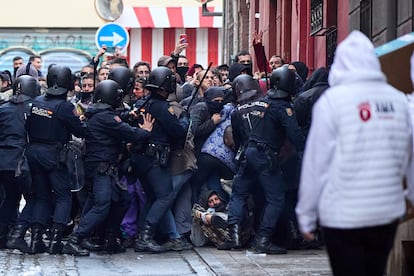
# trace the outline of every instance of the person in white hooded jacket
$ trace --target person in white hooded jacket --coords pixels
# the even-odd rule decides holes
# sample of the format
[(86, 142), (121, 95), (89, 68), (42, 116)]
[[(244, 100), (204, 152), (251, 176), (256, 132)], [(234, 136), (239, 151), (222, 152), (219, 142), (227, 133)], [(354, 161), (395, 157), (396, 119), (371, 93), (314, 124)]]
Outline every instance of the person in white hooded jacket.
[[(403, 179), (411, 165), (412, 145), (412, 125), (408, 103), (404, 94), (388, 84), (370, 40), (359, 31), (353, 31), (337, 48), (334, 61), (328, 77), (330, 87), (320, 98), (313, 109), (311, 127), (304, 154), (299, 193), (299, 199), (296, 210), (301, 231), (306, 239), (311, 240), (318, 223), (322, 227), (333, 275), (383, 275), (388, 255), (392, 247), (398, 222), (406, 210), (403, 185)], [(408, 193), (410, 201), (414, 201), (412, 176), (408, 175)]]

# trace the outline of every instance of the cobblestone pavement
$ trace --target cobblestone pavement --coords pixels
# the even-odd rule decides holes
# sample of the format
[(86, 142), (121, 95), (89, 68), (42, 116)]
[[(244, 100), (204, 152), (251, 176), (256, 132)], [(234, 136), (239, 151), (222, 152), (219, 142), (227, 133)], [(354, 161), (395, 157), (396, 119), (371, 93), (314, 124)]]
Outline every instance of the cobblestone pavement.
[[(96, 276), (108, 276), (157, 275), (269, 275), (306, 276), (331, 275), (328, 260), (326, 254), (323, 250), (291, 251), (286, 255), (279, 255), (251, 254), (247, 251), (222, 251), (206, 247), (180, 252), (171, 252), (159, 254), (139, 254), (130, 249), (125, 254), (107, 255), (92, 254), (88, 257), (75, 257), (67, 255), (52, 256), (48, 254), (28, 255), (21, 254), (16, 251), (6, 250), (0, 251), (0, 276), (10, 276), (22, 275), (27, 276), (76, 276)], [(43, 274), (37, 273), (28, 274), (29, 270), (35, 268), (39, 266)]]

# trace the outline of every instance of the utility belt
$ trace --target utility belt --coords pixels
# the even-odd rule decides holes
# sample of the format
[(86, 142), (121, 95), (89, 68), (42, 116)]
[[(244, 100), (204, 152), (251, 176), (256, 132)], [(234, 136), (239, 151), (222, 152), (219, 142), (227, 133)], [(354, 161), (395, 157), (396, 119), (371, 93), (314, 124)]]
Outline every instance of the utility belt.
[(118, 164), (112, 164), (108, 162), (99, 162), (99, 164), (97, 166), (97, 172), (101, 175), (106, 175), (112, 178), (114, 183), (120, 188), (123, 190), (127, 190), (127, 188), (126, 183), (121, 182), (119, 178), (118, 171)]
[(144, 156), (156, 159), (161, 167), (167, 167), (169, 158), (170, 157), (171, 147), (167, 145), (157, 144), (149, 143), (151, 144), (146, 144), (142, 147), (140, 152), (137, 152), (143, 154)]
[(30, 140), (30, 144), (36, 144), (47, 145), (53, 147), (57, 149), (57, 157), (58, 165), (66, 164), (68, 153), (69, 148), (68, 150), (67, 144), (65, 144), (61, 142), (53, 141), (49, 141), (41, 139), (31, 138)]
[(271, 167), (272, 167), (274, 163), (279, 163), (279, 153), (270, 147), (268, 144), (260, 142), (253, 141), (249, 141), (249, 142), (248, 146), (257, 148), (258, 150), (264, 153), (269, 162)]
[(44, 144), (48, 145), (55, 146), (59, 149), (63, 148), (64, 144), (65, 143), (55, 141), (51, 141), (40, 139), (34, 138), (30, 138), (30, 144)]

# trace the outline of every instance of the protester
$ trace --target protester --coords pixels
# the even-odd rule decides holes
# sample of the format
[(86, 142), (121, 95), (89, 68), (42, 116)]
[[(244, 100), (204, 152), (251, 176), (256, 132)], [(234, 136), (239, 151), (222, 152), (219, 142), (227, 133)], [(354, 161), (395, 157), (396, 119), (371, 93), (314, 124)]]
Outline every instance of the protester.
[[(393, 243), (398, 220), (405, 213), (405, 203), (402, 183), (408, 162), (412, 156), (412, 124), (406, 98), (401, 92), (387, 84), (372, 43), (365, 35), (358, 31), (353, 31), (337, 48), (334, 61), (328, 78), (330, 87), (319, 99), (313, 110), (312, 123), (305, 150), (299, 192), (299, 200), (296, 210), (301, 230), (305, 238), (311, 240), (318, 221), (322, 227), (331, 265), (334, 275), (383, 275), (389, 253)], [(413, 189), (414, 182), (408, 181), (408, 188)]]

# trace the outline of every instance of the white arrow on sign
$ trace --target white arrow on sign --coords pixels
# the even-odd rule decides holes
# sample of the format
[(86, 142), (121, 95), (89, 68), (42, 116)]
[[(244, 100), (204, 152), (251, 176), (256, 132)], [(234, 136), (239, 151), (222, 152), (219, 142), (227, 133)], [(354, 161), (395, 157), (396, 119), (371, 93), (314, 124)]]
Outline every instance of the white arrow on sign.
[(118, 44), (124, 40), (124, 37), (123, 37), (117, 33), (116, 32), (112, 32), (112, 36), (103, 36), (99, 39), (102, 41), (112, 41), (112, 45), (114, 46)]

